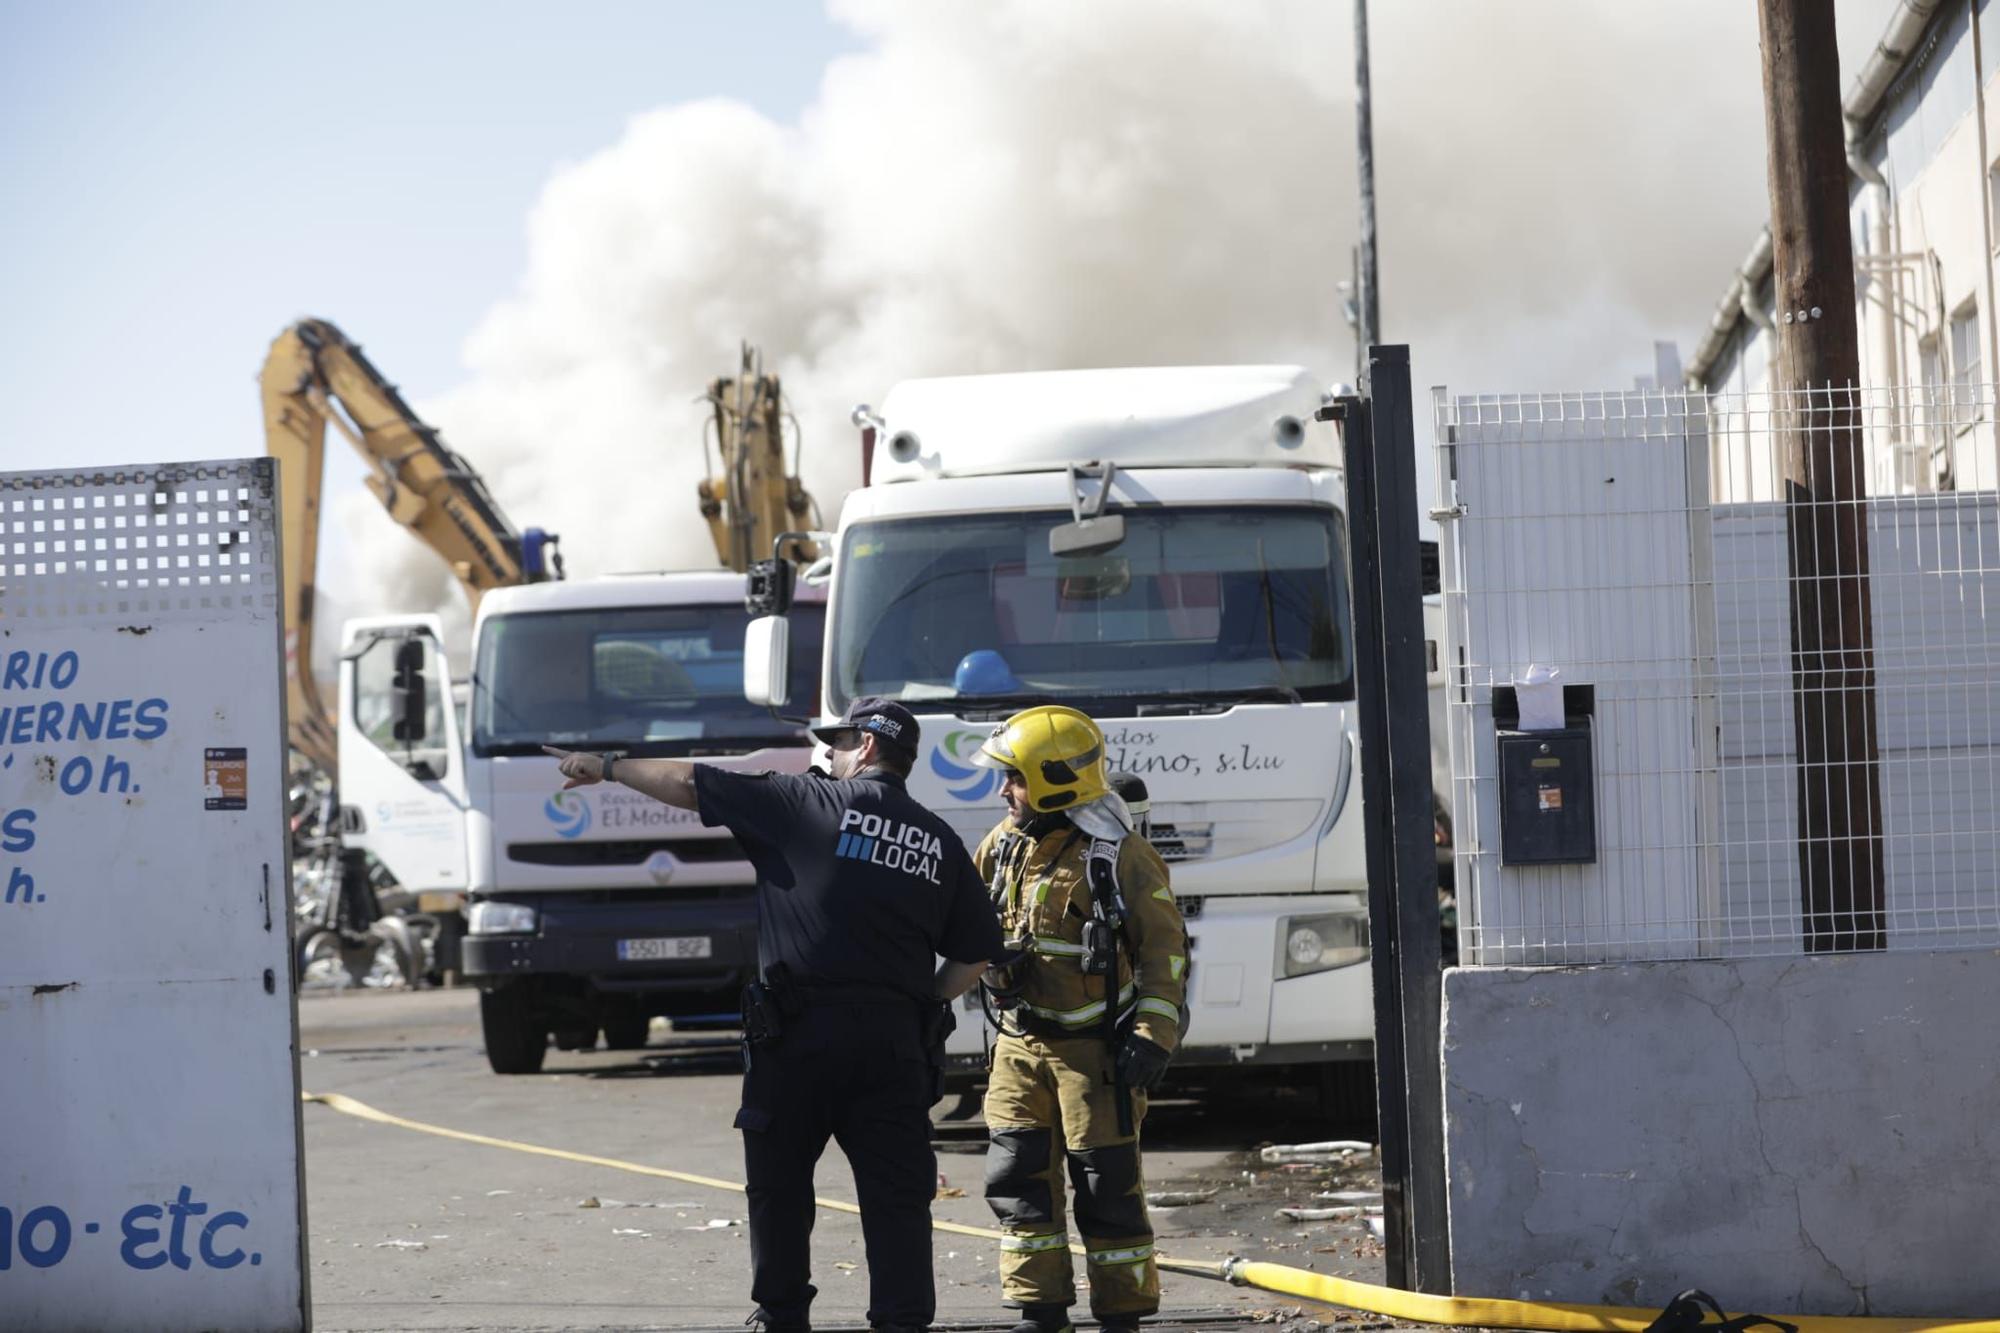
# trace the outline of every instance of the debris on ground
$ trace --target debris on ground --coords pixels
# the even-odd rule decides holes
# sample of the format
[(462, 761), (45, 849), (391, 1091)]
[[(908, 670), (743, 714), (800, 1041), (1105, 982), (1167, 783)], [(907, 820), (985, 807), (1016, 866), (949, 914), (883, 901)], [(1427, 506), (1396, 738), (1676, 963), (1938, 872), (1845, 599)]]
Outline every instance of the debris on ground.
[(1203, 1190), (1167, 1190), (1148, 1192), (1145, 1197), (1149, 1208), (1173, 1208), (1199, 1205), (1213, 1200), (1218, 1191), (1213, 1189)]
[[(1147, 1194), (1148, 1206), (1161, 1209), (1159, 1223), (1163, 1239), (1194, 1238), (1224, 1239), (1232, 1251), (1245, 1257), (1311, 1266), (1323, 1273), (1367, 1281), (1379, 1281), (1383, 1251), (1381, 1174), (1373, 1143), (1358, 1138), (1259, 1145), (1192, 1175), (1158, 1180)], [(1269, 1312), (1274, 1333), (1307, 1333), (1313, 1317), (1287, 1313), (1281, 1308)]]
[(422, 1251), (429, 1248), (426, 1242), (420, 1241), (397, 1239), (393, 1239), (375, 1243), (375, 1248), (385, 1248)]
[(636, 1228), (614, 1228), (611, 1234), (615, 1236), (627, 1236), (643, 1238), (651, 1238), (652, 1233)]
[(1269, 1145), (1260, 1149), (1260, 1160), (1267, 1164), (1291, 1163), (1308, 1164), (1345, 1161), (1362, 1154), (1374, 1154), (1375, 1145), (1361, 1140), (1332, 1140), (1321, 1142), (1287, 1145)]
[(702, 1225), (686, 1227), (682, 1230), (697, 1231), (721, 1230), (738, 1226), (739, 1222), (735, 1219), (719, 1218), (713, 1218)]
[(589, 1209), (666, 1209), (680, 1210), (698, 1207), (693, 1201), (629, 1201), (591, 1196), (581, 1201), (577, 1207)]
[(961, 1188), (947, 1186), (939, 1189), (935, 1195), (935, 1199), (956, 1199), (966, 1197), (966, 1191)]

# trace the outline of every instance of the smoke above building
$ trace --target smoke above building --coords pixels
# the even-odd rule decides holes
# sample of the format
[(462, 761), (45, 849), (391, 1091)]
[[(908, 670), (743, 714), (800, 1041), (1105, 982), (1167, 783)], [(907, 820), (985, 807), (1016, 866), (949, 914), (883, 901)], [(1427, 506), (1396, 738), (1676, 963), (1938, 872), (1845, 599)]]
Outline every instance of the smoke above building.
[[(693, 498), (703, 464), (704, 383), (735, 368), (739, 339), (755, 341), (784, 381), (802, 427), (804, 474), (831, 523), (860, 466), (849, 410), (909, 376), (1109, 365), (1299, 361), (1330, 383), (1354, 378), (1353, 342), (1340, 308), (1355, 233), (1352, 9), (1322, 0), (984, 0), (831, 0), (865, 47), (828, 65), (815, 98), (796, 123), (776, 123), (738, 101), (672, 102), (633, 117), (616, 143), (551, 175), (528, 220), (527, 270), (465, 341), (465, 382), (419, 405), (481, 472), (513, 518), (562, 532), (572, 574), (716, 564)], [(1454, 0), (1378, 0), (1371, 12), (1384, 338), (1412, 344), (1417, 382), (1468, 390), (1612, 389), (1649, 370), (1654, 337), (1693, 339), (1765, 214), (1762, 110), (1753, 7), (1735, 0), (1486, 4)], [(357, 560), (340, 593), (358, 611), (454, 607), (457, 597), (439, 564), (357, 494), (340, 507)], [(1888, 0), (1863, 0), (1841, 15), (1851, 64), (1877, 36)]]

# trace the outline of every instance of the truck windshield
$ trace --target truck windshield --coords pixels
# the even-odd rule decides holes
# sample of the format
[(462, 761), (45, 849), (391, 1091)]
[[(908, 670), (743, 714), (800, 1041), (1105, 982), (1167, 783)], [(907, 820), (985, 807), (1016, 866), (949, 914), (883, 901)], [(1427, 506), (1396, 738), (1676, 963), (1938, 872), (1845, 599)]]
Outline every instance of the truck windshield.
[(1045, 698), (1103, 712), (1149, 700), (1164, 707), (1213, 705), (1256, 699), (1315, 701), (1352, 698), (1344, 521), (1337, 512), (1322, 507), (1264, 506), (1227, 508), (1121, 508), (1128, 536), (1117, 548), (1096, 557), (1058, 559), (1049, 554), (1048, 532), (1071, 517), (1062, 511), (889, 520), (855, 525), (842, 539), (838, 578), (831, 709), (838, 712), (856, 695), (877, 694), (909, 700), (957, 700), (981, 709)]
[[(779, 721), (743, 698), (742, 659), (747, 615), (741, 606), (626, 607), (497, 615), (482, 626), (471, 698), (473, 750), (482, 755), (538, 754), (543, 744), (591, 748), (622, 748), (647, 757), (715, 754), (772, 745), (808, 744), (802, 729)], [(814, 702), (824, 614), (820, 604), (799, 604), (791, 612), (792, 699), (802, 713)]]

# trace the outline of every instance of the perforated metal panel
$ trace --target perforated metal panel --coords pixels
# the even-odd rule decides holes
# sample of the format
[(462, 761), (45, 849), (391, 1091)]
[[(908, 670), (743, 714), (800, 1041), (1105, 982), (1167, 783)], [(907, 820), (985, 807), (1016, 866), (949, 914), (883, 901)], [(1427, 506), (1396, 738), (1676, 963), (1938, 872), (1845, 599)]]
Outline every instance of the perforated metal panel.
[(21, 619), (93, 620), (135, 615), (205, 616), (246, 612), (261, 619), (280, 614), (275, 527), (274, 463), (265, 459), (87, 473), (13, 473), (0, 478), (0, 615)]

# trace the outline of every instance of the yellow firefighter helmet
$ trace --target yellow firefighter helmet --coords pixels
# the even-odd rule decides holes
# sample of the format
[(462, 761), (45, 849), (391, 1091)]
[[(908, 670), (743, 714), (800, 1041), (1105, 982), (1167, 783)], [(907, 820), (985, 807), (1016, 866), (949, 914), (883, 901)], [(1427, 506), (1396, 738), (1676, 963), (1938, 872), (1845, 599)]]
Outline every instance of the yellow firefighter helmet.
[(1079, 806), (1102, 797), (1109, 789), (1104, 759), (1104, 736), (1095, 722), (1081, 711), (1061, 706), (1048, 705), (1029, 708), (1012, 716), (994, 730), (973, 760), (984, 767), (1020, 772), (1025, 782), (1030, 806), (1037, 812), (1049, 813)]

